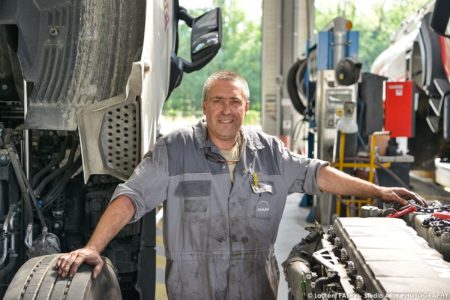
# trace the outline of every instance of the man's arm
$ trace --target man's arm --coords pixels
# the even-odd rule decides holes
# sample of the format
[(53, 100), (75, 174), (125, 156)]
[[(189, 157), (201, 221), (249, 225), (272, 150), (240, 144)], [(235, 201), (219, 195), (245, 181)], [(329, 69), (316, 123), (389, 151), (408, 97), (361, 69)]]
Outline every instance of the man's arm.
[(108, 244), (115, 236), (131, 219), (135, 213), (135, 208), (131, 199), (122, 195), (115, 199), (107, 208), (101, 217), (97, 225), (91, 238), (85, 247), (60, 256), (56, 264), (56, 268), (58, 269), (58, 274), (63, 277), (69, 276), (73, 277), (81, 264), (84, 262), (93, 266), (94, 267), (92, 271), (93, 278), (97, 277), (103, 267), (104, 263), (100, 256), (100, 254)]
[(328, 166), (320, 168), (317, 178), (317, 182), (320, 190), (334, 194), (349, 195), (365, 198), (377, 198), (387, 202), (396, 202), (402, 205), (406, 205), (409, 203), (405, 200), (415, 200), (418, 204), (426, 206), (426, 201), (419, 195), (404, 188), (394, 187), (382, 187), (356, 177), (351, 176), (332, 167)]

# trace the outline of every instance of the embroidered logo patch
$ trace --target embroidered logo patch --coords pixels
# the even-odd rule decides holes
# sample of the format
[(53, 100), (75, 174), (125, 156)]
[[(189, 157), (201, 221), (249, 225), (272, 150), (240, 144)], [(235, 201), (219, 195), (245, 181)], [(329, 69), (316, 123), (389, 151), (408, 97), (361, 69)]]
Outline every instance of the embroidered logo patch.
[(256, 212), (259, 213), (265, 213), (270, 211), (270, 206), (268, 202), (263, 200), (264, 201), (259, 201), (256, 206)]

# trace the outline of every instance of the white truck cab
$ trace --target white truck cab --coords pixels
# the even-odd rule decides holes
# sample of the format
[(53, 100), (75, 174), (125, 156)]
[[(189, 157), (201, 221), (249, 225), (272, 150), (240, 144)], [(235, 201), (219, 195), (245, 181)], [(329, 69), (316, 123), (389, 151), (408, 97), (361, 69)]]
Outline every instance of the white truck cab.
[[(0, 296), (11, 299), (21, 295), (22, 299), (45, 299), (63, 295), (68, 299), (87, 299), (98, 295), (131, 299), (150, 299), (154, 298), (155, 264), (155, 229), (154, 214), (150, 213), (142, 221), (126, 226), (110, 244), (104, 254), (117, 270), (117, 280), (112, 268), (105, 268), (105, 279), (110, 285), (95, 284), (82, 272), (71, 281), (58, 279), (56, 273), (51, 271), (58, 252), (70, 251), (81, 247), (86, 243), (108, 202), (116, 185), (126, 179), (157, 138), (159, 118), (165, 101), (182, 80), (183, 73), (199, 70), (216, 55), (221, 45), (221, 15), (219, 7), (193, 18), (178, 4), (178, 0), (126, 0), (108, 1), (86, 0), (0, 0), (0, 292)], [(191, 58), (185, 59), (177, 56), (179, 20), (192, 27)], [(120, 283), (121, 294), (110, 287)]]

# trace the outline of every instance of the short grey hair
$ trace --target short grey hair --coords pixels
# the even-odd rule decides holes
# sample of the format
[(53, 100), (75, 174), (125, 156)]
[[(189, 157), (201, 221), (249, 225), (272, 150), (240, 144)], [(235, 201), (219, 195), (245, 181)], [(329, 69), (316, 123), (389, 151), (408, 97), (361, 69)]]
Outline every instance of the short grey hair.
[(240, 84), (241, 85), (243, 94), (246, 98), (248, 100), (250, 96), (250, 93), (247, 81), (240, 75), (237, 73), (230, 71), (218, 71), (209, 76), (205, 82), (203, 88), (203, 101), (207, 101), (207, 95), (211, 89), (212, 85), (217, 81), (222, 80), (226, 80), (236, 82)]

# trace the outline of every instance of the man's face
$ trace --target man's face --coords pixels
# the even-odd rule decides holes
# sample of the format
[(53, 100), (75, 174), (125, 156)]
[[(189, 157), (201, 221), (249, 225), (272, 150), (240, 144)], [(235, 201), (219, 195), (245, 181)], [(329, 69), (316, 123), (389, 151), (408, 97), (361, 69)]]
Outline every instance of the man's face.
[(245, 115), (249, 107), (249, 101), (244, 96), (240, 83), (229, 80), (218, 80), (213, 83), (210, 90), (206, 96), (207, 98), (202, 105), (204, 113), (206, 117), (208, 133), (210, 138), (215, 145), (222, 149), (228, 149), (233, 146), (240, 128), (243, 123)]

